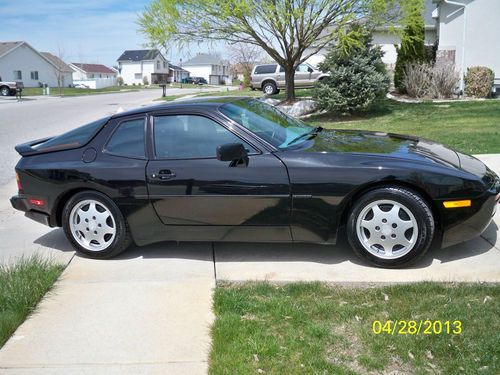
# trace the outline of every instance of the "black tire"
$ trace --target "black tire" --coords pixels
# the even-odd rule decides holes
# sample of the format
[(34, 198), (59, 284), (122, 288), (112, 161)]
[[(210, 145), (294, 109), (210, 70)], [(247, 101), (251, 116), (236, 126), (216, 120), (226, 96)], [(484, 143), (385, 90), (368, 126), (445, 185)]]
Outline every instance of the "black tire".
[[(355, 253), (362, 259), (380, 267), (389, 268), (396, 268), (410, 265), (423, 257), (428, 250), (434, 237), (435, 225), (433, 216), (430, 207), (420, 195), (410, 189), (399, 187), (393, 187), (389, 186), (379, 188), (369, 191), (357, 199), (350, 211), (347, 224), (347, 232), (348, 240)], [(366, 249), (358, 235), (357, 228), (357, 222), (359, 216), (368, 205), (380, 200), (389, 200), (401, 204), (412, 213), (417, 224), (418, 232), (413, 246), (409, 252), (397, 258), (385, 259), (376, 256)]]
[(267, 81), (269, 82), (265, 82), (262, 86), (262, 91), (263, 91), (265, 95), (273, 95), (279, 93), (279, 89), (278, 91), (277, 86), (274, 82), (270, 81)]
[[(78, 252), (92, 258), (99, 259), (104, 259), (111, 258), (119, 254), (128, 248), (132, 242), (132, 239), (128, 225), (120, 210), (112, 200), (102, 193), (94, 191), (83, 191), (75, 194), (65, 204), (62, 214), (62, 223), (65, 234), (70, 242)], [(70, 222), (71, 213), (74, 207), (85, 200), (91, 200), (96, 201), (110, 212), (114, 220), (115, 234), (114, 238), (103, 250), (90, 250), (80, 245), (72, 232)]]
[(5, 86), (1, 86), (3, 87), (0, 87), (0, 95), (3, 96), (7, 96), (11, 95), (11, 91), (9, 87)]

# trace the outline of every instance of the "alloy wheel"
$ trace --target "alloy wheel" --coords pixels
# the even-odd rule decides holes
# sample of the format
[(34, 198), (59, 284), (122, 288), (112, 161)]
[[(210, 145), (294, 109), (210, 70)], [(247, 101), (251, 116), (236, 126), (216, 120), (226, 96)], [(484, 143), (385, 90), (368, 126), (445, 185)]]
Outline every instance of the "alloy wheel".
[(411, 251), (415, 245), (418, 237), (418, 224), (413, 214), (407, 207), (400, 203), (392, 200), (377, 200), (366, 205), (360, 213), (357, 219), (356, 229), (358, 238), (364, 248), (373, 255), (382, 259), (395, 259), (403, 257)]
[(69, 224), (72, 236), (81, 246), (90, 251), (100, 251), (106, 249), (113, 241), (116, 235), (116, 225), (115, 220), (110, 210), (102, 203), (96, 200), (89, 199), (78, 202), (73, 208), (69, 216)]

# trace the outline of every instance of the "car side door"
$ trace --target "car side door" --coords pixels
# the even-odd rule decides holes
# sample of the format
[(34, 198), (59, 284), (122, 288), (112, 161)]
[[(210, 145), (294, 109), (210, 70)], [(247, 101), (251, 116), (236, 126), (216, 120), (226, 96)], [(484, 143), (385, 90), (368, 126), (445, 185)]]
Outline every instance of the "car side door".
[(313, 85), (312, 80), (312, 75), (313, 69), (306, 64), (302, 63), (296, 68), (295, 75), (295, 86), (298, 87), (305, 87)]
[[(239, 133), (221, 118), (209, 113), (190, 112), (163, 112), (152, 114), (150, 118), (151, 159), (147, 166), (146, 176), (150, 200), (158, 216), (174, 239), (225, 240), (249, 241), (258, 239), (266, 241), (282, 241), (291, 239), (290, 231), (291, 199), (288, 175), (284, 163), (270, 152), (262, 149), (255, 141)], [(248, 152), (248, 165), (219, 161), (216, 157), (216, 147), (228, 143), (242, 143)]]

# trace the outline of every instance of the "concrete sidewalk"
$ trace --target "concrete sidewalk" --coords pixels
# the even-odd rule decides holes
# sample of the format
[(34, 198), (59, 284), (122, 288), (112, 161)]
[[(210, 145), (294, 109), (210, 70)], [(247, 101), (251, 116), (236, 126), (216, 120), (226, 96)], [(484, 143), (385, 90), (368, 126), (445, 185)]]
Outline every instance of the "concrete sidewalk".
[(43, 299), (36, 311), (16, 332), (0, 352), (0, 374), (79, 374), (202, 374), (207, 372), (207, 362), (210, 346), (209, 327), (213, 319), (211, 310), (214, 270), (211, 245), (207, 244), (185, 244), (181, 246), (163, 245), (128, 251), (123, 257), (107, 261), (99, 261), (75, 257), (63, 274), (51, 293)]

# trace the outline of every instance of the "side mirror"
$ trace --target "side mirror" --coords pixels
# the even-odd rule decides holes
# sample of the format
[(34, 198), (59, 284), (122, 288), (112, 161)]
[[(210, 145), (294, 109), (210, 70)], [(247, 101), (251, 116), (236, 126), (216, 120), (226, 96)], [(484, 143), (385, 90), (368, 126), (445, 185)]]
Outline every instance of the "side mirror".
[(230, 167), (233, 167), (244, 164), (244, 166), (248, 166), (248, 155), (246, 150), (243, 144), (239, 143), (229, 143), (217, 146), (216, 151), (217, 159), (221, 161), (231, 161)]

